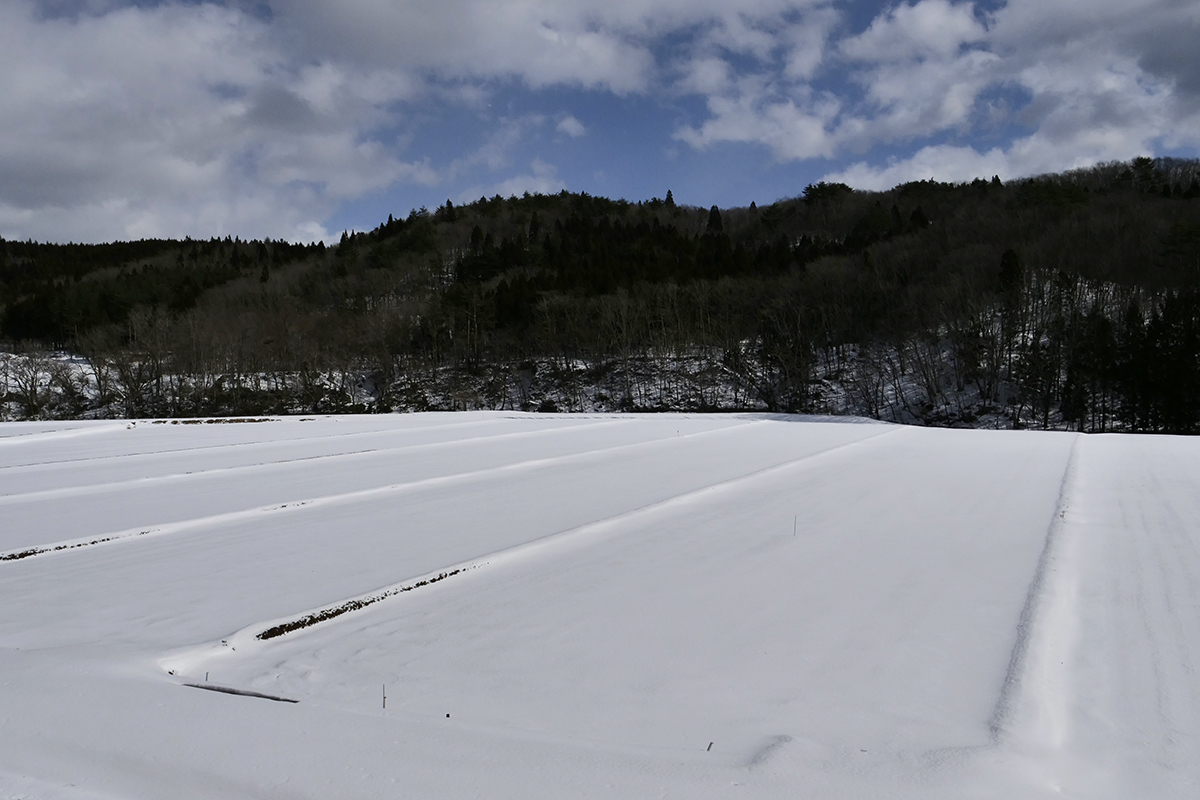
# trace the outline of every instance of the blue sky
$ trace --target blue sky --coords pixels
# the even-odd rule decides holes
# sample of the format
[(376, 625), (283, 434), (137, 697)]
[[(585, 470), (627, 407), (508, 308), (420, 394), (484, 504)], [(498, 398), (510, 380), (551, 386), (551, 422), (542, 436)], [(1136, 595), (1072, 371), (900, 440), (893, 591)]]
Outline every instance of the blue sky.
[(841, 180), (859, 188), (883, 188), (917, 178), (1019, 177), (1141, 155), (1200, 155), (1200, 4), (1190, 0), (907, 0), (895, 3), (824, 0), (236, 0), (197, 2), (106, 0), (4, 0), (0, 16), (0, 237), (60, 241), (102, 241), (160, 236), (335, 239), (343, 229), (370, 229), (391, 214), (497, 194), (569, 190), (637, 200), (672, 192), (679, 203), (730, 206), (794, 196), (813, 180)]

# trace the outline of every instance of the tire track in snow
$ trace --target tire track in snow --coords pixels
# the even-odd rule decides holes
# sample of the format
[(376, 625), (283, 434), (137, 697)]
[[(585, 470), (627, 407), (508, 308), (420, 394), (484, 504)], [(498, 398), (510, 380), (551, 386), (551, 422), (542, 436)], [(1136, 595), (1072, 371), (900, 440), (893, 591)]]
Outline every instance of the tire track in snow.
[(1066, 734), (1066, 654), (1077, 619), (1073, 564), (1065, 530), (1071, 509), (1071, 495), (1076, 483), (1083, 434), (1076, 434), (1065, 466), (1057, 502), (1017, 625), (1017, 636), (998, 698), (988, 723), (992, 744), (997, 745), (1016, 738), (1026, 743), (1055, 747), (1060, 746)]
[(576, 545), (580, 540), (602, 535), (629, 523), (659, 514), (669, 514), (679, 507), (728, 492), (735, 491), (762, 478), (800, 466), (809, 467), (813, 460), (908, 430), (897, 427), (860, 439), (831, 446), (822, 450), (698, 488), (605, 518), (543, 536), (534, 540), (433, 570), (427, 573), (358, 595), (295, 614), (246, 626), (216, 645), (205, 645), (185, 651), (161, 662), (177, 672), (191, 668), (208, 656), (242, 649), (243, 653), (261, 648), (266, 641), (304, 630), (420, 588), (487, 567), (530, 557), (542, 557), (557, 549)]
[(564, 463), (592, 458), (597, 455), (675, 443), (693, 438), (735, 431), (748, 426), (763, 424), (766, 420), (752, 420), (738, 424), (684, 435), (609, 447), (605, 447), (554, 457), (534, 459), (509, 464), (379, 487), (297, 500), (150, 526), (140, 526), (122, 531), (21, 548), (0, 552), (0, 563), (17, 561), (47, 555), (147, 537), (168, 535), (212, 527), (265, 515), (310, 510), (354, 503), (359, 501), (403, 494), (427, 488), (466, 483), (498, 474), (533, 471)]
[(284, 469), (296, 464), (327, 459), (350, 458), (438, 449), (456, 445), (541, 436), (551, 437), (557, 434), (587, 431), (610, 425), (619, 424), (625, 420), (613, 420), (593, 424), (555, 428), (543, 428), (527, 431), (493, 434), (453, 440), (307, 456), (228, 467), (223, 467), (99, 484), (93, 484), (5, 495), (0, 495), (0, 506), (30, 502), (80, 497), (128, 488), (149, 488), (156, 485), (183, 482), (200, 477), (241, 474), (259, 474), (277, 467)]

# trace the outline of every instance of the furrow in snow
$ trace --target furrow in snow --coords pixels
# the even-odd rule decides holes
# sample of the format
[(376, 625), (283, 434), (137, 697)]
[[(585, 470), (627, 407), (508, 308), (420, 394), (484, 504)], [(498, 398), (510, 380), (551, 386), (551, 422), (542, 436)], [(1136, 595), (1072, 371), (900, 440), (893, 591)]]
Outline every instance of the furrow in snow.
[(261, 475), (277, 469), (285, 469), (296, 464), (331, 459), (351, 459), (375, 455), (421, 452), (494, 441), (550, 436), (565, 433), (592, 430), (598, 427), (621, 424), (618, 419), (590, 425), (561, 428), (540, 428), (535, 430), (462, 438), (446, 441), (359, 450), (283, 459), (253, 464), (176, 473), (124, 481), (45, 490), (0, 496), (0, 506), (18, 503), (81, 497), (136, 487), (146, 488), (218, 475)]
[(1064, 649), (1070, 647), (1071, 629), (1075, 623), (1074, 590), (1070, 549), (1064, 535), (1078, 473), (1083, 434), (1076, 436), (1065, 467), (1055, 511), (1048, 528), (1044, 544), (1017, 625), (1017, 635), (1003, 683), (989, 722), (989, 730), (995, 744), (1019, 739), (1022, 743), (1059, 746), (1065, 734), (1066, 715)]
[[(582, 539), (607, 533), (633, 522), (658, 514), (666, 514), (701, 499), (714, 499), (728, 492), (739, 490), (762, 478), (798, 467), (809, 468), (813, 460), (900, 432), (904, 428), (893, 428), (865, 438), (841, 444), (699, 488), (608, 517), (544, 536), (538, 539), (455, 564), (359, 595), (296, 614), (247, 626), (223, 641), (219, 647), (205, 646), (200, 652), (210, 654), (223, 648), (250, 650), (254, 644), (308, 628), (419, 588), (486, 567), (529, 556), (543, 556), (555, 549), (576, 544)], [(162, 662), (176, 671), (194, 666), (197, 651), (193, 650), (188, 655)]]
[(285, 467), (293, 464), (366, 455), (408, 449), (403, 447), (359, 450), (283, 459), (246, 465), (183, 472), (111, 482), (10, 494), (0, 496), (0, 506), (31, 502), (39, 502), (84, 497), (135, 488), (147, 488), (216, 475), (255, 474), (276, 467)]
[[(209, 452), (235, 449), (267, 449), (299, 446), (325, 440), (335, 439), (341, 442), (351, 439), (367, 437), (386, 437), (485, 425), (500, 418), (488, 418), (440, 425), (406, 428), (344, 432), (264, 441), (232, 442), (215, 445), (172, 448), (142, 452), (109, 454), (82, 458), (56, 459), (45, 461), (6, 465), (0, 465), (0, 470), (17, 470), (29, 468), (121, 460), (133, 460), (173, 456), (184, 453)], [(570, 424), (547, 430), (571, 430), (581, 426), (572, 419)], [(609, 420), (597, 419), (589, 424), (605, 424)]]
[(126, 428), (127, 423), (121, 421), (120, 423), (91, 425), (46, 431), (41, 431), (0, 437), (0, 447), (5, 447), (19, 445), (42, 445), (49, 441), (113, 432)]
[(762, 424), (764, 420), (752, 420), (731, 426), (691, 433), (682, 436), (594, 449), (562, 456), (527, 460), (509, 464), (379, 487), (297, 500), (158, 525), (145, 526), (71, 540), (31, 546), (0, 552), (0, 562), (9, 562), (152, 536), (160, 536), (202, 529), (263, 515), (317, 509), (459, 483), (465, 483), (501, 474), (532, 471), (570, 462), (594, 458), (598, 455), (661, 446), (671, 446), (683, 440), (730, 432), (751, 425)]
[(294, 699), (230, 687), (212, 684), (192, 683), (183, 683), (183, 687), (201, 689), (226, 694), (271, 700), (273, 701), (294, 704), (300, 702)]

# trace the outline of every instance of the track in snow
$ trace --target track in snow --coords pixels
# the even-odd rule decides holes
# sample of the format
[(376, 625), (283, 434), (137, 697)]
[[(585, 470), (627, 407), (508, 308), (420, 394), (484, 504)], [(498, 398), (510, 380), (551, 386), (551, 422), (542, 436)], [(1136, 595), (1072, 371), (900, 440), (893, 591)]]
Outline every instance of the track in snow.
[[(177, 534), (0, 564), (0, 775), (75, 800), (77, 786), (109, 797), (412, 796), (564, 796), (787, 796), (1191, 798), (1200, 779), (1195, 757), (1200, 729), (1200, 450), (1192, 439), (905, 429), (756, 417), (623, 416), (586, 418), (479, 414), (327, 419), (238, 426), (70, 425), (54, 431), (0, 433), (0, 510), (16, 533), (0, 532), (0, 547), (69, 545), (68, 528), (90, 538), (154, 529)], [(179, 691), (179, 680), (202, 684), (207, 671), (218, 686), (302, 703), (224, 702), (212, 693)], [(296, 624), (287, 634), (259, 640), (264, 630)]]
[[(406, 578), (392, 585), (281, 619), (254, 624), (222, 640), (221, 644), (241, 643), (244, 651), (251, 639), (265, 641), (331, 621), (417, 589), (515, 558), (536, 557), (578, 538), (589, 536), (619, 534), (622, 528), (653, 515), (670, 514), (676, 507), (732, 491), (769, 475), (801, 466), (807, 468), (813, 460), (850, 447), (860, 446), (884, 435), (897, 433), (895, 428), (863, 439), (841, 444), (748, 474), (706, 486), (610, 517), (549, 535), (533, 541), (467, 561), (446, 566), (433, 573)], [(176, 659), (162, 665), (173, 673), (184, 666)], [(192, 670), (199, 670), (199, 664), (186, 657), (182, 663)], [(219, 648), (206, 645), (200, 651), (224, 652)]]
[[(0, 562), (19, 560), (36, 556), (75, 551), (80, 549), (150, 536), (158, 536), (194, 531), (250, 519), (266, 514), (291, 513), (357, 503), (367, 500), (417, 492), (427, 488), (468, 483), (514, 472), (523, 473), (557, 468), (567, 462), (590, 460), (622, 451), (630, 452), (651, 447), (675, 444), (685, 438), (679, 435), (672, 439), (657, 439), (589, 449), (576, 449), (568, 454), (514, 461), (506, 460), (496, 466), (423, 478), (407, 482), (314, 496), (305, 496), (263, 506), (189, 518), (169, 523), (142, 525), (126, 530), (106, 531), (88, 536), (0, 552)], [(445, 443), (434, 445), (421, 445), (368, 451), (379, 458), (418, 457), (430, 448), (445, 448)], [(468, 438), (454, 444), (485, 442), (489, 444), (542, 433), (542, 431), (512, 433), (475, 439)], [(40, 505), (49, 492), (14, 496), (10, 504)], [(221, 472), (220, 477), (245, 478), (247, 469), (231, 468)], [(162, 484), (152, 478), (138, 481), (137, 488), (157, 490)], [(688, 438), (726, 432), (726, 428), (686, 434)], [(249, 471), (250, 477), (268, 470), (268, 465), (257, 465)], [(300, 463), (297, 458), (269, 465), (274, 468)], [(206, 504), (212, 502), (203, 494), (198, 494)], [(72, 498), (78, 490), (66, 490)], [(290, 493), (295, 485), (290, 483), (287, 489)]]

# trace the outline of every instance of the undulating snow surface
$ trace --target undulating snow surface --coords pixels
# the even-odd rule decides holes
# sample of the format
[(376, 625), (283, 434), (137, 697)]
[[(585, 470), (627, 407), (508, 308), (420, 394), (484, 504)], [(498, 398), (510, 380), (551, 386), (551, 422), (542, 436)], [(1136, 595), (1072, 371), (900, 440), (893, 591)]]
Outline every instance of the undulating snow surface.
[[(0, 424), (0, 798), (690, 798), (731, 797), (880, 798), (1196, 798), (1200, 787), (1200, 439), (941, 430), (766, 416), (570, 416), (474, 413), (197, 423), (107, 422)], [(186, 683), (256, 693), (263, 697), (197, 690)]]

